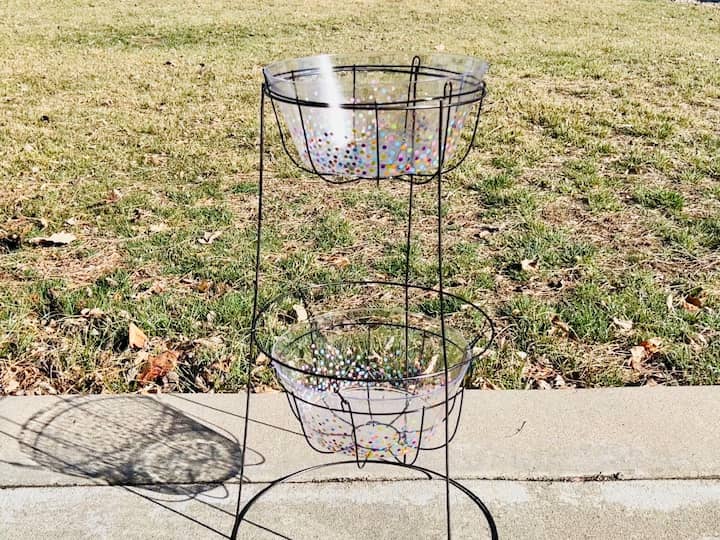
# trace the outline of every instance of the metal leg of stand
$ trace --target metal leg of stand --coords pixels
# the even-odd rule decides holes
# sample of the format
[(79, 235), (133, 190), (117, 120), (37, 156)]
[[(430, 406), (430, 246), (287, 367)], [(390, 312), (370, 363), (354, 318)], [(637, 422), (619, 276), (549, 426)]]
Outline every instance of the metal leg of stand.
[(256, 321), (258, 305), (260, 267), (263, 196), (264, 142), (264, 134), (265, 87), (263, 84), (260, 99), (260, 113), (259, 172), (256, 241), (255, 264), (255, 270), (253, 286), (253, 301), (250, 339), (246, 372), (246, 395), (240, 467), (239, 474), (239, 480), (238, 497), (236, 509), (236, 516), (231, 535), (231, 540), (236, 538), (241, 521), (242, 495), (247, 448), (248, 432), (250, 413), (250, 398), (252, 387), (251, 375), (255, 348)]
[(444, 447), (445, 461), (446, 505), (447, 531), (447, 539), (451, 540), (451, 515), (450, 492), (449, 452), (450, 435), (449, 411), (449, 392), (448, 387), (449, 375), (447, 353), (445, 319), (445, 302), (443, 280), (442, 249), (442, 224), (443, 220), (442, 211), (442, 182), (446, 142), (450, 112), (449, 108), (445, 102), (445, 98), (449, 99), (452, 94), (452, 87), (449, 82), (445, 87), (444, 98), (440, 103), (439, 112), (439, 149), (437, 183), (437, 247), (438, 281), (440, 316), (442, 343), (442, 352), (444, 371), (444, 387), (445, 443)]

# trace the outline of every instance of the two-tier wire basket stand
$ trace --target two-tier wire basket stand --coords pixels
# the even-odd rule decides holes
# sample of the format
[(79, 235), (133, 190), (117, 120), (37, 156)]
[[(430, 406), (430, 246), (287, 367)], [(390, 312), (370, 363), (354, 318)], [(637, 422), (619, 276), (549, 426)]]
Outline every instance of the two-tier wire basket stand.
[[(272, 488), (317, 468), (341, 464), (384, 464), (407, 468), (443, 482), (447, 538), (451, 538), (451, 488), (466, 496), (483, 513), (491, 539), (498, 536), (489, 510), (473, 492), (450, 477), (450, 443), (456, 433), (462, 409), (465, 377), (473, 362), (491, 346), (494, 329), (488, 316), (476, 305), (445, 290), (443, 262), (443, 177), (464, 162), (474, 142), (486, 89), (484, 77), (488, 65), (480, 60), (464, 56), (436, 54), (423, 56), (396, 55), (359, 58), (325, 55), (282, 61), (266, 67), (260, 97), (259, 182), (250, 359), (247, 368), (247, 384), (238, 505), (232, 538), (236, 538), (250, 508)], [(404, 239), (404, 275), (402, 281), (354, 281), (286, 286), (282, 295), (263, 304), (259, 301), (265, 193), (266, 106), (269, 101), (284, 152), (296, 167), (331, 184), (403, 182), (408, 187)], [(259, 352), (269, 358), (307, 442), (318, 453), (343, 455), (342, 461), (307, 468), (283, 476), (242, 503), (244, 457), (248, 442), (253, 359)], [(420, 189), (434, 190), (434, 254), (437, 272), (434, 286), (414, 282), (411, 262), (415, 205)], [(444, 450), (444, 472), (433, 471), (415, 463), (422, 451)], [(285, 315), (290, 306), (302, 305), (307, 316), (290, 323)]]

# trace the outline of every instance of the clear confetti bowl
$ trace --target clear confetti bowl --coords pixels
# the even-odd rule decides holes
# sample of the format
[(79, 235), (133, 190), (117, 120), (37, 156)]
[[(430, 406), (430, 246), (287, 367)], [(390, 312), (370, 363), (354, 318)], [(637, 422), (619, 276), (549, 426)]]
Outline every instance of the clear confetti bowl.
[(467, 153), (476, 129), (485, 86), (483, 79), (487, 69), (486, 62), (473, 57), (443, 54), (413, 56), (398, 54), (390, 56), (359, 57), (336, 55), (321, 55), (277, 62), (264, 69), (266, 90), (271, 99), (286, 151), (297, 165), (306, 170), (323, 176), (368, 179), (381, 179), (412, 175), (430, 177), (457, 166)]
[[(460, 309), (462, 300), (451, 295), (445, 301), (457, 311), (451, 316), (474, 320), (475, 330), (480, 325), (482, 330), (475, 339), (468, 341), (447, 323), (444, 329), (440, 317), (412, 310), (397, 309), (398, 299), (390, 295), (384, 298), (389, 307), (371, 307), (327, 312), (290, 324), (275, 341), (268, 352), (280, 383), (286, 392), (292, 408), (310, 445), (319, 452), (348, 454), (360, 460), (381, 459), (413, 462), (419, 450), (443, 447), (446, 438), (445, 423), (451, 436), (456, 429), (462, 402), (462, 382), (479, 350), (489, 346), (491, 325), (482, 311)], [(427, 307), (433, 305), (426, 298), (419, 305)], [(432, 296), (436, 291), (417, 287)]]

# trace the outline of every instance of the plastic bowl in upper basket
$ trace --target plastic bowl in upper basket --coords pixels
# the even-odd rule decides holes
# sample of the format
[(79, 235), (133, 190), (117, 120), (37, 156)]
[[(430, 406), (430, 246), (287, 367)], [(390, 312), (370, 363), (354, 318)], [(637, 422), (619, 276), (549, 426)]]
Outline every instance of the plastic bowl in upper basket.
[[(483, 79), (487, 69), (485, 61), (466, 56), (435, 54), (423, 56), (406, 55), (358, 57), (335, 55), (322, 55), (277, 62), (264, 69), (266, 90), (273, 103), (286, 150), (293, 160), (304, 169), (320, 175), (373, 179), (389, 178), (406, 175), (432, 176), (455, 167), (466, 155), (476, 128), (485, 87)], [(285, 138), (292, 139), (293, 153)], [(471, 135), (462, 139), (466, 131)]]
[[(377, 459), (413, 461), (421, 449), (432, 449), (444, 446), (446, 421), (452, 435), (458, 422), (462, 399), (462, 383), (478, 347), (489, 347), (491, 326), (485, 314), (477, 308), (473, 316), (479, 317), (485, 333), (469, 342), (446, 323), (444, 331), (439, 317), (395, 308), (368, 307), (343, 311), (331, 311), (291, 325), (276, 339), (269, 353), (279, 381), (287, 393), (292, 408), (310, 445), (318, 451), (351, 455), (360, 460)], [(447, 358), (447, 378), (443, 359)], [(471, 309), (462, 314), (467, 318)]]

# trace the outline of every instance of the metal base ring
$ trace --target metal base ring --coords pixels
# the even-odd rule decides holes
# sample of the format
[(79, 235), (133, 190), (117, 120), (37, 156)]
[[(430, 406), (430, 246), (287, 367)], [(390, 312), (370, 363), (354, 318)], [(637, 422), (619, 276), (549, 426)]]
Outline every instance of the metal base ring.
[[(236, 539), (239, 529), (246, 516), (253, 506), (266, 494), (275, 487), (289, 481), (302, 474), (328, 467), (347, 465), (357, 465), (353, 459), (343, 461), (323, 464), (302, 469), (279, 478), (275, 480), (259, 491), (243, 506), (237, 516), (231, 538)], [(468, 488), (450, 477), (449, 484), (463, 493), (480, 509), (487, 523), (490, 539), (495, 540), (499, 539), (497, 528), (493, 518), (489, 510), (479, 497)], [(417, 471), (431, 479), (443, 480), (447, 479), (444, 474), (420, 466), (393, 462), (374, 460), (369, 460), (368, 463), (393, 466)]]

